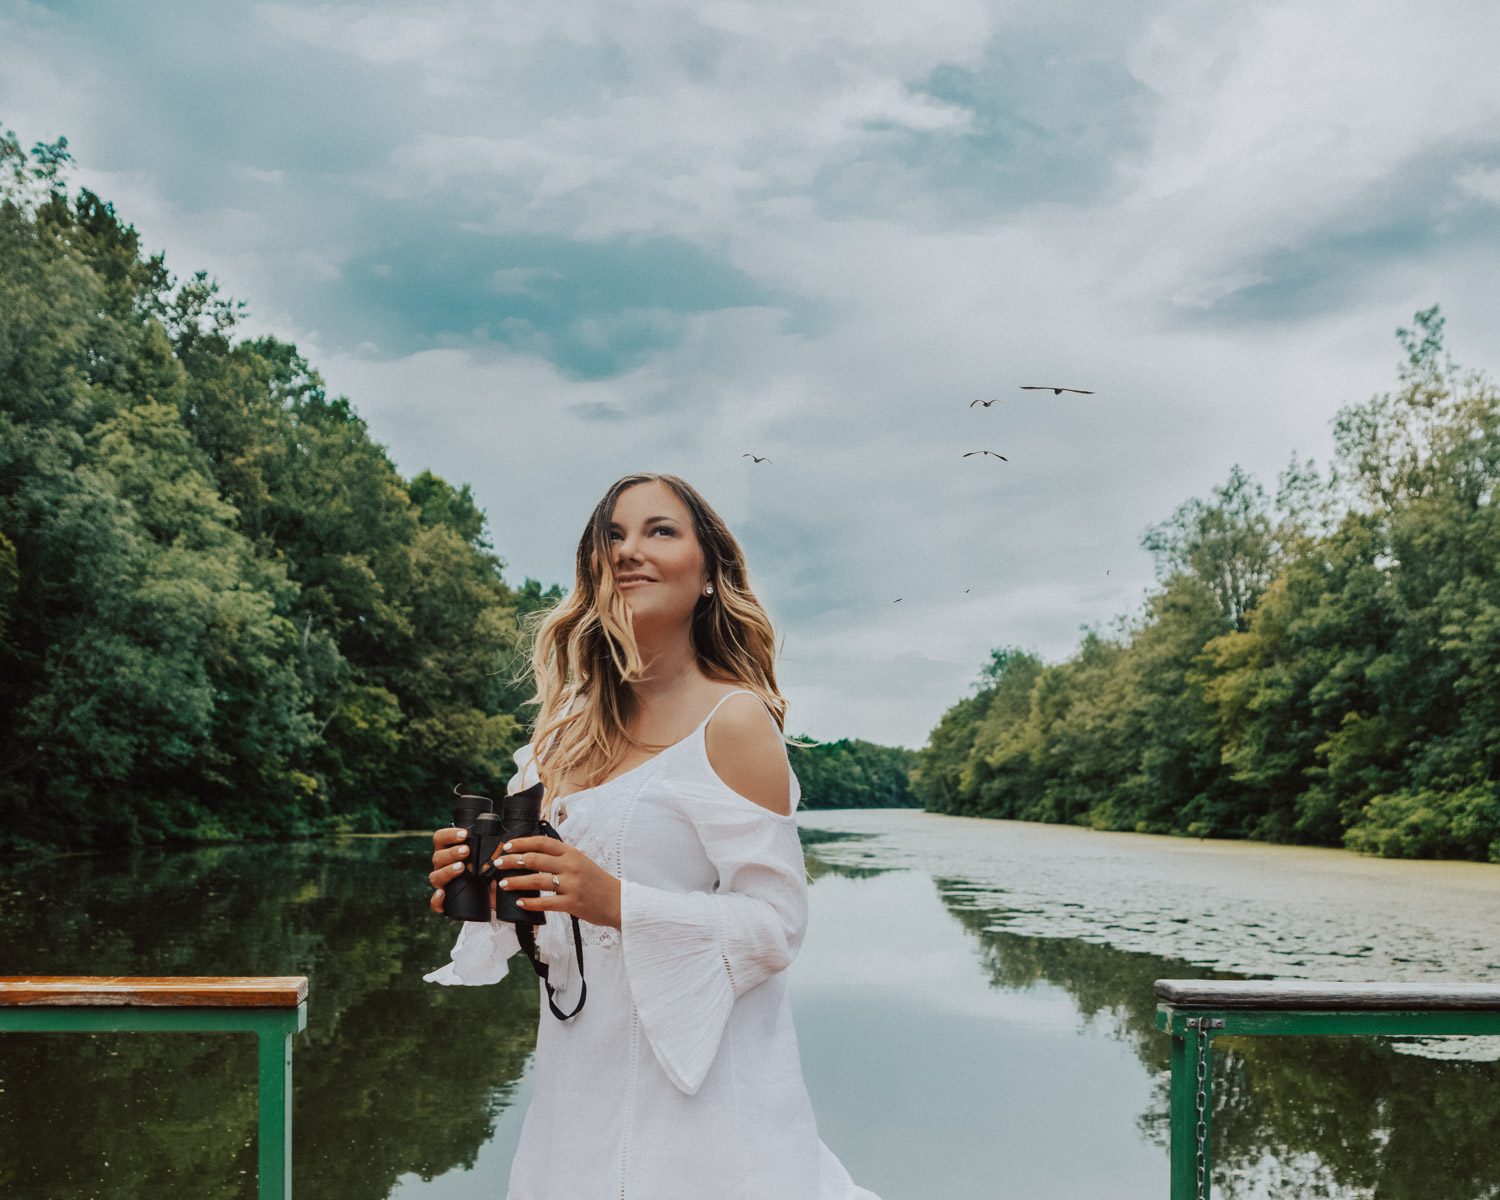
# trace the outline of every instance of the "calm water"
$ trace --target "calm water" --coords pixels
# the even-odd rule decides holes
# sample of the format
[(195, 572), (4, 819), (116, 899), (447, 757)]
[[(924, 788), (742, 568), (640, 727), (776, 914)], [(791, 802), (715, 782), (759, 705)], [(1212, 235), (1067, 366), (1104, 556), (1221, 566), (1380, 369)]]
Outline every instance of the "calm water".
[[(791, 976), (802, 1055), (823, 1136), (860, 1182), (888, 1200), (1091, 1197), (1166, 1200), (1166, 1039), (1153, 1029), (1153, 979), (1214, 974), (1493, 980), (1500, 976), (1500, 868), (1465, 864), (1390, 863), (1331, 852), (1140, 837), (897, 812), (807, 813), (813, 924)], [(423, 839), (351, 839), (315, 845), (244, 847), (68, 860), (55, 875), (23, 864), (0, 865), (0, 974), (309, 974), (309, 1028), (295, 1040), (295, 1172), (297, 1200), (452, 1200), (501, 1197), (525, 1101), (538, 998), (527, 966), (497, 988), (445, 989), (421, 983), (420, 974), (446, 960), (454, 929), (424, 910)], [(1412, 1043), (1346, 1039), (1227, 1039), (1219, 1044), (1218, 1195), (1453, 1200), (1500, 1196), (1500, 1064), (1484, 1041)], [(0, 1197), (31, 1200), (254, 1196), (254, 1064), (248, 1036), (6, 1035), (0, 1042)]]

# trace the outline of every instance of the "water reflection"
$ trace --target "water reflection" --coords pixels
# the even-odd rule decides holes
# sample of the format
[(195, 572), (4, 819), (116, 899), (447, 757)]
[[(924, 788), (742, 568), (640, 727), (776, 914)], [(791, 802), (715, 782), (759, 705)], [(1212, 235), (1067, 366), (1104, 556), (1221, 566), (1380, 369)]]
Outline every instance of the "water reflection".
[[(808, 837), (815, 919), (792, 979), (797, 1026), (823, 1135), (860, 1181), (890, 1200), (1107, 1195), (1116, 1200), (1166, 1197), (1167, 1039), (1154, 1028), (1153, 980), (1209, 974), (1183, 957), (1126, 951), (1092, 940), (1017, 932), (1045, 916), (1020, 910), (1067, 904), (1066, 860), (1030, 861), (1028, 890), (998, 891), (1022, 874), (934, 876), (875, 836), (859, 839), (826, 830)], [(446, 989), (422, 983), (421, 974), (444, 961), (455, 929), (424, 911), (426, 841), (415, 837), (70, 858), (56, 875), (33, 864), (0, 864), (0, 974), (308, 974), (312, 982), (308, 1029), (295, 1040), (294, 1156), (299, 1200), (434, 1200), (501, 1195), (520, 1116), (537, 1014), (536, 985), (524, 969), (496, 988)], [(1374, 1039), (1223, 1039), (1215, 1091), (1218, 1196), (1378, 1196), (1386, 1200), (1457, 1200), (1500, 1195), (1500, 1065), (1412, 1057)], [(20, 1200), (134, 1196), (254, 1197), (255, 1061), (250, 1037), (50, 1034), (0, 1038), (0, 1194)], [(1083, 893), (1097, 882), (1088, 863), (1076, 867)]]
[[(1299, 1038), (1223, 1038), (1216, 1041), (1214, 1109), (1216, 1194), (1223, 1196), (1377, 1196), (1385, 1200), (1463, 1200), (1500, 1195), (1500, 1063), (1440, 1060), (1399, 1053), (1391, 1040), (1347, 1037)], [(1168, 1132), (1168, 1039), (1155, 1028), (1152, 984), (1156, 978), (1233, 978), (1176, 960), (1077, 941), (1016, 935), (994, 928), (1002, 912), (975, 904), (987, 891), (963, 880), (935, 880), (952, 915), (976, 937), (985, 971), (995, 987), (1014, 991), (1043, 981), (1066, 991), (1085, 1021), (1105, 1020), (1130, 1043), (1143, 1066), (1157, 1079), (1156, 1096), (1138, 1121), (1143, 1132), (1164, 1147)]]
[[(319, 844), (237, 847), (193, 852), (124, 854), (67, 860), (65, 877), (26, 864), (0, 868), (0, 961), (4, 974), (306, 974), (312, 979), (308, 1027), (294, 1042), (294, 1156), (298, 1197), (382, 1200), (402, 1173), (427, 1178), (474, 1162), (533, 1047), (537, 1000), (532, 982), (518, 973), (498, 988), (436, 989), (419, 976), (446, 959), (453, 927), (425, 913), (420, 864), (427, 852), (421, 839), (351, 839)], [(255, 1065), (252, 1038), (238, 1035), (7, 1035), (0, 1044), (0, 1194), (48, 1200), (103, 1196), (253, 1197), (254, 1191)]]

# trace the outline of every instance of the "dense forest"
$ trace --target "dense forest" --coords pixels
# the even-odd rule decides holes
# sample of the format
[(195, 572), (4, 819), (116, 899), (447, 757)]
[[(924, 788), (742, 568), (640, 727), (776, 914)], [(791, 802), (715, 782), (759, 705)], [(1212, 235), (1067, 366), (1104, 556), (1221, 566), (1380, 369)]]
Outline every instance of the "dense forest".
[[(287, 342), (235, 336), (244, 311), (202, 273), (177, 281), (100, 196), (66, 187), (66, 141), (24, 152), (12, 133), (0, 137), (0, 851), (380, 831), (440, 823), (452, 785), (502, 786), (527, 729), (520, 616), (556, 603), (563, 589), (530, 579), (510, 587), (468, 484), (456, 487), (426, 471), (405, 480), (346, 398), (328, 396), (318, 372)], [(792, 752), (808, 807), (913, 803), (904, 778), (911, 752), (842, 742)]]
[[(527, 733), (520, 616), (556, 603), (563, 589), (530, 579), (511, 587), (472, 492), (425, 471), (404, 479), (346, 398), (329, 396), (316, 370), (285, 341), (235, 336), (244, 312), (201, 273), (179, 281), (99, 195), (66, 186), (66, 142), (24, 150), (0, 135), (0, 849), (297, 836), (433, 825), (454, 782), (494, 786)], [(1209, 500), (1192, 500), (1145, 536), (1161, 581), (1137, 616), (1088, 635), (1069, 660), (1053, 665), (1020, 648), (995, 649), (974, 695), (951, 707), (918, 753), (847, 740), (791, 751), (807, 808), (921, 804), (929, 810), (1135, 830), (1350, 846), (1389, 855), (1500, 858), (1500, 395), (1485, 376), (1451, 363), (1436, 306), (1402, 331), (1398, 389), (1339, 413), (1329, 471), (1294, 460), (1273, 496), (1237, 468)]]
[(1485, 375), (1455, 366), (1444, 349), (1444, 320), (1434, 306), (1397, 334), (1405, 355), (1396, 390), (1342, 410), (1335, 419), (1335, 458), (1325, 475), (1295, 457), (1273, 497), (1237, 467), (1207, 501), (1192, 500), (1143, 538), (1157, 562), (1159, 586), (1136, 617), (1107, 632), (1090, 632), (1070, 659), (1050, 666), (1023, 649), (998, 648), (981, 673), (979, 690), (946, 712), (911, 774), (914, 793), (932, 811), (1077, 824), (1098, 828), (1348, 846), (1389, 856), (1500, 859), (1500, 396)]

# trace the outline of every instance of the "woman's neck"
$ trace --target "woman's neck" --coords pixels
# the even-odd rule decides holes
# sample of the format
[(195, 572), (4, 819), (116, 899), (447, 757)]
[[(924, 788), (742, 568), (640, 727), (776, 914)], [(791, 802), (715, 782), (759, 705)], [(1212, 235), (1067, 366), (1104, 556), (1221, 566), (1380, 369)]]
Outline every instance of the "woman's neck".
[(696, 655), (687, 637), (654, 646), (638, 644), (644, 666), (641, 677), (627, 684), (638, 704), (644, 709), (652, 709), (669, 702), (685, 688), (692, 687), (703, 678)]

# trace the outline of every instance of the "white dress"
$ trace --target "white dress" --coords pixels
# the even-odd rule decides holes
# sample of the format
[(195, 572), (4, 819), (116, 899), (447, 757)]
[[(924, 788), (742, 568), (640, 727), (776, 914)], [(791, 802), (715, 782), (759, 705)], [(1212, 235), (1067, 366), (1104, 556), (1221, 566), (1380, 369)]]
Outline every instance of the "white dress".
[[(795, 819), (769, 811), (735, 792), (714, 773), (706, 753), (707, 717), (691, 735), (616, 778), (566, 797), (552, 818), (561, 836), (621, 880), (622, 929), (583, 924), (587, 1003), (571, 1020), (557, 1021), (543, 999), (534, 1067), (534, 1089), (511, 1172), (508, 1200), (878, 1200), (854, 1182), (819, 1137), (802, 1074), (785, 973), (800, 945), (807, 922), (807, 882)], [(513, 925), (465, 923), (448, 965), (424, 977), (443, 984), (485, 984), (502, 979), (517, 945)], [(576, 1001), (570, 921), (551, 913), (538, 938), (566, 1013)], [(517, 753), (512, 793), (537, 781), (530, 744)], [(800, 789), (790, 768), (794, 812)]]

